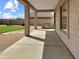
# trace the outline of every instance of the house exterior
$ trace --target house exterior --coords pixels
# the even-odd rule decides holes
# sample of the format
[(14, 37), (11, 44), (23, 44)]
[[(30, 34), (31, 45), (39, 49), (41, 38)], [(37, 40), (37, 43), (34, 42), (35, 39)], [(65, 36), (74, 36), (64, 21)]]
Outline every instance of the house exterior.
[(68, 5), (68, 8), (67, 6), (68, 12), (67, 10), (68, 14), (67, 25), (67, 33), (65, 34), (60, 28), (60, 23), (61, 25), (60, 20), (60, 14), (61, 16), (60, 11), (60, 7), (63, 6), (64, 3), (66, 3), (66, 0), (59, 0), (59, 4), (58, 2), (56, 9), (55, 7), (55, 11), (56, 15), (55, 13), (56, 20), (55, 18), (56, 22), (56, 31), (65, 44), (72, 53), (76, 59), (79, 59), (79, 44), (78, 46), (79, 42), (79, 33), (78, 35), (79, 31), (79, 0), (67, 0), (68, 2), (67, 1)]
[[(35, 16), (35, 14), (32, 10), (30, 13), (30, 26), (34, 26), (36, 22), (37, 24), (37, 26), (45, 27), (46, 24), (50, 25), (47, 27), (50, 28), (54, 28), (54, 16), (50, 13), (52, 12), (44, 12), (40, 13), (39, 11), (37, 18), (38, 18), (36, 21)], [(0, 25), (24, 25), (24, 19), (20, 18), (15, 18), (17, 19), (0, 19)]]
[[(50, 2), (50, 4), (46, 4), (46, 6), (42, 6), (38, 4), (39, 3), (42, 4), (42, 3), (36, 1), (36, 0), (20, 0), (21, 3), (23, 3), (25, 5), (25, 25), (27, 28), (25, 28), (25, 34), (27, 36), (29, 35), (29, 29), (31, 28), (29, 26), (30, 26), (30, 18), (29, 17), (31, 16), (29, 15), (30, 5), (32, 8), (35, 9), (36, 13), (35, 14), (37, 15), (37, 12), (48, 12), (48, 11), (53, 11), (54, 12), (54, 20), (55, 22), (54, 23), (55, 23), (55, 31), (58, 33), (59, 36), (65, 44), (74, 57), (75, 57), (75, 59), (79, 59), (79, 45), (78, 44), (79, 44), (79, 0), (52, 0), (53, 2), (51, 3), (51, 1), (49, 1)], [(50, 4), (54, 4), (52, 6), (55, 5), (54, 8), (53, 7), (51, 8)], [(35, 19), (37, 19), (37, 16), (35, 16)], [(49, 9), (49, 6), (50, 6), (50, 9)], [(45, 1), (45, 0), (42, 1)], [(37, 3), (35, 4), (35, 3)], [(33, 6), (35, 6), (33, 7)], [(48, 6), (46, 7), (46, 6)], [(38, 0), (39, 1), (39, 0)], [(46, 0), (47, 1), (47, 0)], [(57, 1), (57, 2), (56, 2)], [(46, 2), (47, 3), (47, 2)], [(39, 7), (38, 7), (39, 6)], [(48, 8), (47, 7), (48, 7)], [(47, 9), (46, 8), (47, 8)]]

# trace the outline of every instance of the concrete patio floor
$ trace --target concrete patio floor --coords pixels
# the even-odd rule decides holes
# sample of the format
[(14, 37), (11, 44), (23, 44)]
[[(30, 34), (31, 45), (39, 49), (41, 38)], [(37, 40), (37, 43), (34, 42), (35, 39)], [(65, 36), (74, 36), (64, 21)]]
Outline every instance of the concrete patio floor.
[(59, 37), (56, 33), (55, 31), (51, 30), (35, 30), (31, 32), (30, 37), (23, 37), (23, 38), (16, 42), (4, 51), (1, 53), (0, 54), (0, 59), (74, 59), (70, 52), (69, 52)]

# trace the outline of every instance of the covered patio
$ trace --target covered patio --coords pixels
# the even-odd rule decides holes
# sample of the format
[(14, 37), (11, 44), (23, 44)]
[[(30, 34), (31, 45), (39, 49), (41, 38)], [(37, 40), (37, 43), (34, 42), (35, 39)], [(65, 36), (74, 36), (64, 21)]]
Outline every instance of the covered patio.
[[(54, 9), (58, 3), (58, 0), (49, 0), (51, 1), (47, 0), (33, 0), (35, 1), (31, 0), (17, 0), (20, 2), (25, 6), (25, 36), (29, 36), (30, 32), (30, 28), (31, 18), (31, 12), (32, 10), (34, 15), (33, 16), (36, 21), (38, 21), (38, 18), (38, 17), (49, 18), (47, 17), (51, 18), (51, 22), (54, 23), (54, 25), (52, 24), (49, 26), (54, 26), (55, 29), (55, 22), (54, 18), (53, 20), (54, 17), (54, 13), (55, 15), (54, 10)], [(35, 30), (36, 28), (37, 30), (37, 26), (38, 26), (36, 22), (34, 25)], [(40, 23), (41, 21), (42, 20), (39, 21)], [(38, 3), (38, 1), (39, 1), (39, 2)], [(41, 15), (43, 16), (40, 16)], [(53, 21), (54, 22), (52, 22), (52, 21)], [(52, 17), (53, 17), (53, 18), (52, 18)]]
[(68, 50), (64, 44), (61, 40), (59, 36), (57, 34), (53, 29), (46, 29), (48, 30), (44, 29), (42, 30), (35, 30), (30, 33), (30, 37), (24, 37), (18, 41), (16, 42), (7, 49), (0, 54), (0, 59), (74, 59), (74, 58), (70, 52)]
[[(16, 42), (4, 51), (1, 53), (0, 54), (0, 59), (75, 59), (71, 52), (69, 50), (66, 46), (61, 39), (59, 35), (56, 31), (56, 25), (59, 25), (57, 24), (56, 23), (56, 19), (55, 21), (56, 16), (56, 12), (55, 8), (57, 8), (57, 6), (60, 0), (18, 0), (20, 2), (23, 4), (24, 4), (25, 8), (25, 37), (24, 37), (18, 41)], [(37, 15), (38, 12), (50, 12), (52, 13), (53, 11), (54, 17), (54, 29), (43, 29), (37, 30), (37, 24), (35, 24), (35, 31), (34, 29), (31, 33), (30, 30), (30, 7), (32, 7), (34, 9), (35, 13), (35, 19), (38, 20)], [(58, 14), (57, 16), (59, 16)], [(61, 0), (62, 1), (64, 0)]]

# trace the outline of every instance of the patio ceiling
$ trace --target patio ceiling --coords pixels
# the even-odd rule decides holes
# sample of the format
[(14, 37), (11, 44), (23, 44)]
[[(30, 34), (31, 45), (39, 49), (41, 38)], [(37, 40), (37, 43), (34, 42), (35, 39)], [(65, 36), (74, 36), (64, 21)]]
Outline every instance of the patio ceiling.
[(57, 5), (59, 0), (26, 0), (33, 6), (35, 6), (33, 7), (37, 10), (53, 10), (56, 6)]
[(59, 0), (22, 0), (20, 1), (25, 1), (29, 2), (31, 6), (37, 10), (54, 10), (56, 6), (57, 5)]

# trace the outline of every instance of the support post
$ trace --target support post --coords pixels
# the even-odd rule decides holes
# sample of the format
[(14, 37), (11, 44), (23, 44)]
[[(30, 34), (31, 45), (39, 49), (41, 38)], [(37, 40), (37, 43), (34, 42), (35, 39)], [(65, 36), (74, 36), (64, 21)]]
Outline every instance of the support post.
[(54, 12), (54, 27), (56, 31), (56, 12)]
[(34, 26), (36, 31), (37, 29), (37, 12), (35, 12), (35, 25)]
[(29, 36), (30, 34), (30, 5), (26, 3), (25, 6), (25, 36)]

